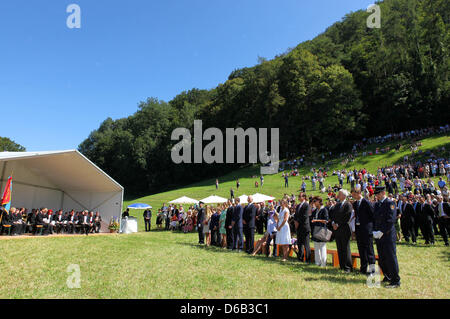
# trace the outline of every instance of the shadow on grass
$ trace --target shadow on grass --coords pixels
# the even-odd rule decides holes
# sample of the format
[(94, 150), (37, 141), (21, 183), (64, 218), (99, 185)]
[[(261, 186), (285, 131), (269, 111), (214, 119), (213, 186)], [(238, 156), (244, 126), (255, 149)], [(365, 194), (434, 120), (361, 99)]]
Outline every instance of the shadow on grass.
[[(239, 253), (226, 249), (220, 247), (200, 245), (195, 243), (179, 242), (176, 244), (192, 247), (198, 249), (210, 251), (216, 253), (236, 254), (241, 256), (242, 258), (256, 260), (262, 260), (269, 263), (281, 265), (287, 267), (291, 271), (300, 274), (310, 273), (315, 275), (319, 275), (319, 277), (307, 277), (301, 279), (308, 281), (314, 281), (318, 280), (334, 282), (334, 283), (361, 284), (366, 282), (366, 276), (360, 275), (356, 269), (352, 274), (347, 274), (338, 268), (333, 267), (328, 263), (326, 268), (319, 267), (312, 263), (306, 263), (300, 262), (294, 257), (289, 257), (288, 261), (284, 262), (281, 261), (281, 257), (267, 257), (264, 255), (251, 256), (244, 252)], [(355, 277), (356, 274), (359, 277)]]

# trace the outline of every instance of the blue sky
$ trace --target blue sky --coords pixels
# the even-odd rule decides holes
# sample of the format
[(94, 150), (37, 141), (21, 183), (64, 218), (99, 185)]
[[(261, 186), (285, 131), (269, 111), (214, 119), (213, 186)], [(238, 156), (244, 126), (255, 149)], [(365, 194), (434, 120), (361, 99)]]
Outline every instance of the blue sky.
[[(374, 1), (366, 0), (319, 0), (315, 1), (293, 0), (112, 0), (27, 0), (1, 0), (0, 5), (0, 136), (8, 136), (31, 151), (76, 148), (107, 116), (115, 119), (128, 116), (136, 111), (139, 102), (153, 96), (168, 101), (180, 92), (194, 88), (210, 89), (224, 82), (233, 69), (256, 65), (258, 56), (271, 58), (302, 42), (313, 38), (349, 12), (367, 8)], [(66, 7), (73, 2), (81, 7), (81, 29), (68, 29)]]

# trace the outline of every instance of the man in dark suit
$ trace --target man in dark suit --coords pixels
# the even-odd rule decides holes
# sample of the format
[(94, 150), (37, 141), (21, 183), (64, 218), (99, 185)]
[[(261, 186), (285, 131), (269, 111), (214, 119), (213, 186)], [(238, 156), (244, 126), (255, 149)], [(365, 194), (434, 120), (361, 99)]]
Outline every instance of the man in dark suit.
[(433, 225), (433, 221), (435, 213), (432, 203), (430, 194), (426, 194), (426, 199), (422, 207), (423, 220), (424, 230), (427, 234), (426, 239), (426, 243), (424, 244), (429, 244), (434, 245), (435, 243)]
[(402, 232), (404, 237), (407, 243), (408, 241), (408, 244), (411, 237), (411, 239), (413, 244), (416, 244), (416, 235), (414, 230), (415, 218), (415, 211), (413, 205), (412, 200), (407, 197), (408, 196), (403, 196), (402, 199), (403, 205), (401, 218), (400, 219)]
[(100, 215), (98, 211), (97, 211), (95, 215), (94, 224), (94, 231), (97, 233), (99, 233), (101, 228), (101, 222), (102, 220)]
[(44, 216), (47, 210), (46, 208), (42, 208), (40, 209), (39, 209), (36, 215), (35, 222), (36, 230), (38, 225), (43, 227), (44, 223), (43, 218), (44, 220)]
[(358, 249), (360, 257), (361, 266), (359, 271), (363, 274), (375, 273), (375, 257), (373, 245), (373, 206), (371, 202), (361, 196), (361, 187), (358, 183), (351, 192), (352, 196), (355, 200), (353, 204), (353, 209), (355, 213), (355, 232)]
[(381, 186), (376, 186), (375, 193), (377, 200), (374, 211), (374, 231), (373, 235), (376, 240), (377, 249), (379, 257), (379, 264), (384, 275), (383, 283), (390, 283), (385, 287), (390, 288), (396, 288), (400, 287), (400, 283), (399, 268), (396, 253), (396, 241), (397, 239), (395, 225), (397, 218), (397, 209), (395, 203), (385, 196), (385, 187)]
[(226, 232), (227, 248), (227, 249), (231, 249), (234, 247), (233, 242), (232, 220), (234, 206), (233, 208), (233, 206), (231, 200), (228, 200), (228, 207), (226, 211), (225, 228)]
[(75, 230), (75, 227), (77, 223), (77, 218), (76, 218), (74, 210), (72, 210), (69, 214), (68, 218), (67, 219), (67, 229), (68, 233), (73, 234)]
[(352, 272), (352, 263), (350, 246), (351, 230), (349, 224), (353, 208), (351, 204), (347, 199), (348, 193), (346, 190), (341, 189), (338, 194), (339, 203), (336, 204), (334, 211), (332, 222), (335, 237), (339, 260), (340, 268), (346, 272)]
[(239, 252), (243, 250), (243, 209), (241, 205), (240, 204), (240, 200), (237, 196), (237, 198), (235, 198), (235, 205), (233, 210), (232, 219), (233, 246), (232, 250), (236, 250)]
[(64, 230), (65, 226), (65, 221), (66, 221), (63, 215), (63, 214), (62, 210), (59, 210), (54, 218), (55, 222), (55, 229), (57, 234), (59, 234)]
[(205, 214), (204, 203), (200, 201), (199, 203), (199, 207), (197, 215), (197, 225), (199, 240), (199, 244), (204, 244), (203, 224), (205, 220)]
[(308, 263), (310, 262), (311, 255), (310, 244), (310, 235), (311, 231), (310, 220), (309, 216), (311, 212), (309, 204), (307, 201), (307, 197), (305, 193), (299, 193), (299, 199), (300, 203), (297, 205), (295, 214), (294, 215), (294, 221), (297, 238), (297, 243), (299, 251), (297, 255), (298, 260), (302, 262), (304, 261)]
[(254, 249), (254, 243), (255, 221), (257, 208), (253, 202), (253, 198), (250, 194), (247, 200), (249, 204), (245, 207), (243, 215), (243, 228), (245, 239), (245, 243), (246, 248), (245, 249), (248, 254), (252, 253)]
[(264, 209), (264, 203), (261, 203), (257, 205), (257, 210), (255, 220), (256, 227), (258, 234), (263, 234), (264, 232), (264, 225), (263, 221)]
[(145, 231), (147, 232), (151, 230), (151, 223), (152, 211), (150, 209), (146, 209), (143, 213), (143, 215), (145, 226)]
[(450, 233), (450, 206), (448, 202), (444, 202), (442, 196), (438, 194), (437, 199), (438, 202), (436, 207), (437, 213), (440, 232), (443, 238), (444, 242), (446, 246), (450, 246), (449, 245), (448, 237)]

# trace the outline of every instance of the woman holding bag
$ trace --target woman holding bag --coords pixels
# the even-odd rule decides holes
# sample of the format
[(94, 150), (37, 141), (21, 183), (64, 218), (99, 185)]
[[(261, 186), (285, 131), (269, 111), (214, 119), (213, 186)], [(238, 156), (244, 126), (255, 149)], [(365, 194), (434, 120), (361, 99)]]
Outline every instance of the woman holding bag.
[(313, 205), (316, 209), (314, 211), (312, 215), (312, 226), (313, 234), (314, 250), (315, 264), (321, 267), (325, 267), (327, 258), (327, 251), (326, 244), (327, 240), (323, 236), (319, 236), (319, 232), (321, 231), (325, 234), (329, 232), (326, 226), (328, 222), (329, 217), (327, 208), (323, 204), (322, 198), (318, 196), (313, 198)]

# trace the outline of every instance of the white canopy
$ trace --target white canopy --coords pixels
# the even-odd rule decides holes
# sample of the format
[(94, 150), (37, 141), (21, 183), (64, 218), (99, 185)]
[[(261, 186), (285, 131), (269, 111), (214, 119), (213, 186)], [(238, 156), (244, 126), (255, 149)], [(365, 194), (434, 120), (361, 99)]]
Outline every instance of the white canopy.
[(107, 227), (111, 217), (120, 217), (123, 203), (123, 187), (115, 181), (77, 150), (69, 150), (65, 151), (35, 152), (0, 152), (0, 183), (1, 191), (4, 190), (8, 176), (13, 175), (12, 207), (24, 207), (28, 209), (46, 207), (55, 211), (60, 209), (64, 211), (79, 210), (99, 211), (103, 221), (101, 231), (108, 231)]
[(256, 203), (265, 202), (270, 200), (274, 200), (276, 198), (270, 196), (258, 193), (255, 194), (251, 196), (253, 196), (253, 202)]
[(176, 199), (169, 202), (171, 204), (198, 204), (199, 201), (185, 196), (183, 196), (181, 197)]
[(227, 202), (227, 199), (219, 196), (213, 195), (210, 196), (201, 200), (203, 202), (206, 204), (220, 203), (224, 203)]
[(243, 204), (248, 203), (248, 195), (242, 194), (244, 195), (239, 196), (240, 202), (240, 204)]

